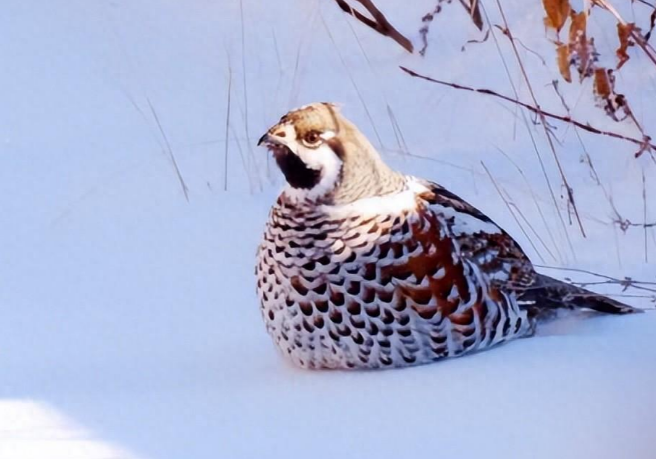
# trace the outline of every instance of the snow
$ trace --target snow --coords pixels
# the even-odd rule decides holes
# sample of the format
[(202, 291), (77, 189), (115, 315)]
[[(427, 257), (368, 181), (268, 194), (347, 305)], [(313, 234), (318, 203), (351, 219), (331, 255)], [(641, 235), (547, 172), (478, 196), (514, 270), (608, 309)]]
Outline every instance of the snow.
[[(316, 458), (469, 457), (652, 458), (656, 445), (652, 432), (656, 416), (656, 314), (565, 321), (537, 336), (468, 357), (412, 369), (378, 372), (310, 372), (291, 368), (280, 359), (264, 329), (254, 291), (253, 258), (269, 208), (282, 186), (281, 176), (256, 140), (289, 109), (312, 101), (343, 102), (343, 112), (363, 130), (395, 169), (436, 181), (470, 201), (515, 236), (535, 262), (656, 282), (656, 239), (649, 233), (647, 263), (643, 229), (618, 230), (608, 195), (624, 219), (643, 222), (642, 173), (650, 200), (655, 193), (656, 168), (647, 155), (635, 160), (635, 145), (580, 133), (604, 186), (593, 181), (574, 130), (557, 124), (558, 154), (576, 198), (587, 236), (566, 222), (572, 250), (557, 216), (520, 111), (485, 96), (446, 89), (410, 77), (397, 69), (400, 64), (437, 78), (513, 94), (493, 40), (459, 49), (469, 39), (480, 38), (456, 2), (449, 4), (432, 25), (427, 57), (409, 56), (397, 45), (348, 19), (331, 1), (162, 1), (4, 0), (0, 24), (4, 38), (0, 50), (0, 215), (4, 216), (0, 239), (0, 459), (60, 458), (48, 440), (55, 431), (69, 457), (209, 458), (306, 457)], [(653, 134), (656, 67), (632, 49), (632, 58), (618, 76), (618, 90), (626, 93), (638, 118)], [(509, 22), (523, 44), (552, 62), (554, 48), (543, 35), (540, 1), (504, 0)], [(594, 106), (588, 82), (560, 86), (576, 118), (628, 135), (639, 135), (630, 123), (615, 123)], [(421, 0), (395, 8), (395, 0), (377, 1), (396, 27), (417, 42), (421, 17), (435, 1)], [(543, 108), (562, 113), (560, 102), (548, 86), (556, 71), (522, 48), (522, 56)], [(542, 129), (529, 122), (560, 206), (567, 209), (558, 173)], [(616, 42), (613, 21), (595, 9), (590, 25), (610, 63)], [(481, 161), (540, 235), (543, 245), (529, 228), (533, 247), (496, 191)], [(529, 96), (505, 37), (496, 36), (522, 100)], [(227, 188), (224, 192), (225, 121), (229, 78), (232, 86)], [(168, 140), (190, 192), (186, 202), (165, 146)], [(404, 155), (391, 127), (387, 106), (392, 109), (412, 156)], [(650, 307), (648, 298), (626, 298), (633, 305)], [(487, 1), (488, 14), (499, 24), (496, 5)], [(577, 273), (549, 270), (548, 274), (571, 278)], [(651, 199), (646, 220), (656, 220)], [(167, 137), (162, 138), (151, 104)], [(628, 4), (621, 12), (633, 18)]]
[(51, 459), (99, 459), (115, 457), (132, 458), (136, 457), (128, 452), (106, 444), (94, 438), (86, 431), (61, 415), (51, 408), (34, 402), (22, 400), (0, 401), (0, 457), (14, 457), (40, 459), (44, 457)]

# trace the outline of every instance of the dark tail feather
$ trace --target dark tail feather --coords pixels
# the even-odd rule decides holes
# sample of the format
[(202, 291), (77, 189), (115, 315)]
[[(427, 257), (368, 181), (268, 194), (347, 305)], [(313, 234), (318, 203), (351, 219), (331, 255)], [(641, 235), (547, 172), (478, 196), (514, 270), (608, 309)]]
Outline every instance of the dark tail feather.
[(547, 318), (552, 316), (560, 309), (589, 309), (600, 313), (617, 314), (626, 314), (643, 312), (643, 309), (636, 308), (599, 294), (594, 293), (587, 290), (552, 278), (544, 275), (538, 275), (537, 282), (521, 295), (520, 302), (527, 304), (527, 308), (538, 318)]

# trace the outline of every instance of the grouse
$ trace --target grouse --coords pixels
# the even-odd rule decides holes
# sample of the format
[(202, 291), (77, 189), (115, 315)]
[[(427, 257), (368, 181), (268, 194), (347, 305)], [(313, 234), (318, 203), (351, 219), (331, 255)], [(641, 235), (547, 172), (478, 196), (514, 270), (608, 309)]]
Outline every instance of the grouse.
[(257, 290), (266, 327), (280, 351), (296, 365), (306, 368), (375, 369), (416, 365), (486, 349), (504, 342), (532, 335), (541, 322), (553, 319), (559, 310), (580, 308), (619, 315), (640, 310), (538, 273), (517, 242), (487, 216), (445, 188), (431, 181), (398, 173), (386, 165), (366, 137), (330, 103), (314, 103), (289, 112), (259, 140), (273, 155), (288, 183), (271, 210), (256, 261)]

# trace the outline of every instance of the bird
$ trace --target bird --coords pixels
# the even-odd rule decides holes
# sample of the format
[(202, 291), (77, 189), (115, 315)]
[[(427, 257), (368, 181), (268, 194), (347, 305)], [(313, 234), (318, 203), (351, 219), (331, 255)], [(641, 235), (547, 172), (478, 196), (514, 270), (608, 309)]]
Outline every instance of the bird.
[(257, 294), (266, 328), (280, 352), (296, 366), (309, 369), (384, 369), (419, 365), (481, 351), (515, 339), (533, 336), (541, 324), (557, 319), (562, 311), (586, 310), (611, 314), (630, 314), (642, 310), (536, 272), (533, 265), (518, 243), (489, 217), (438, 183), (392, 170), (356, 126), (343, 116), (338, 105), (321, 101), (289, 111), (259, 139), (258, 145), (268, 148), (287, 182), (270, 212), (256, 258)]

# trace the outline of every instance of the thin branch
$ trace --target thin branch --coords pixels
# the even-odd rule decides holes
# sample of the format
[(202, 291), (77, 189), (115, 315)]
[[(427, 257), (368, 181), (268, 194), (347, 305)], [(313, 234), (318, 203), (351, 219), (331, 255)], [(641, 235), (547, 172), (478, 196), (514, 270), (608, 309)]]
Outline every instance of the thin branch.
[[(645, 174), (643, 169), (642, 174), (642, 182), (643, 188), (642, 192), (643, 202), (643, 221), (646, 222), (647, 220), (647, 204), (646, 183)], [(645, 263), (649, 263), (648, 250), (648, 228), (646, 224), (644, 226), (644, 249)], [(656, 226), (656, 222), (654, 225)]]
[[(385, 102), (387, 112), (398, 146), (401, 151), (409, 151), (408, 147), (405, 141), (403, 134), (390, 105), (384, 88), (381, 88), (380, 92)], [(351, 32), (365, 60), (373, 78), (375, 78), (377, 74), (367, 53), (365, 50), (359, 37), (351, 23), (346, 17), (344, 17), (345, 21)]]
[(186, 200), (189, 202), (188, 189), (186, 184), (182, 176), (172, 149), (168, 139), (158, 117), (158, 116), (149, 98), (146, 98), (152, 114), (155, 120), (166, 146), (168, 152), (175, 170), (177, 177), (179, 181)]
[[(246, 53), (247, 55), (246, 46), (245, 21), (243, 0), (240, 0), (240, 12), (241, 34), (241, 50), (242, 72), (243, 98), (244, 103), (243, 114), (246, 137), (250, 137), (249, 128), (249, 102), (248, 93), (247, 72)], [(257, 176), (258, 174), (258, 183), (260, 183), (259, 176), (259, 170), (253, 149), (251, 144), (248, 142), (247, 147), (249, 154), (249, 158)]]
[(399, 147), (403, 152), (408, 153), (409, 149), (406, 141), (400, 126), (392, 109), (390, 105), (386, 102), (387, 113), (393, 128), (394, 133)]
[[(656, 286), (656, 282), (635, 280), (630, 277), (625, 277), (621, 279), (587, 270), (583, 269), (558, 267), (534, 264), (534, 266), (539, 268), (559, 270), (571, 272), (575, 272), (589, 275), (604, 279), (604, 281), (595, 283), (587, 283), (588, 285), (605, 284), (614, 284), (621, 285), (624, 292), (630, 287), (651, 292), (656, 292), (656, 288), (646, 287), (644, 286)], [(583, 283), (577, 283), (578, 285)]]
[[(431, 24), (437, 14), (441, 13), (444, 3), (450, 4), (453, 0), (437, 0), (435, 7), (423, 16), (421, 20), (423, 24), (419, 31), (423, 46), (419, 51), (420, 55), (424, 56), (428, 47), (428, 32), (429, 34)], [(482, 3), (478, 0), (458, 0), (463, 7), (476, 27), (481, 31), (482, 31), (484, 27), (479, 6), (482, 7)], [(490, 29), (488, 29), (485, 34), (484, 38), (480, 40), (468, 40), (466, 44), (473, 43), (481, 43), (488, 39)], [(464, 52), (465, 45), (463, 45), (462, 49)]]
[(228, 56), (228, 78), (227, 99), (225, 141), (224, 164), (224, 191), (228, 191), (228, 162), (229, 140), (230, 122), (231, 104), (232, 70), (229, 53)]
[(481, 164), (494, 186), (497, 192), (505, 204), (508, 210), (517, 224), (524, 235), (542, 262), (545, 262), (544, 258), (520, 222), (509, 202), (503, 194), (501, 189), (497, 183), (493, 176), (483, 161), (481, 161)]
[(621, 230), (624, 231), (631, 227), (635, 227), (647, 229), (648, 228), (656, 227), (656, 222), (646, 223), (634, 223), (627, 219), (617, 219), (612, 222), (619, 225)]
[(244, 98), (244, 112), (245, 128), (246, 136), (250, 138), (249, 131), (248, 100), (248, 94), (246, 58), (245, 35), (245, 25), (243, 4), (243, 0), (240, 0), (240, 12), (241, 34), (241, 49), (242, 71), (243, 96)]
[[(568, 231), (565, 225), (565, 222), (560, 211), (552, 185), (534, 135), (533, 130), (529, 124), (527, 115), (525, 111), (520, 110), (522, 120), (525, 126), (535, 153), (539, 163), (541, 171), (548, 189), (550, 197), (553, 203), (556, 214), (561, 225), (570, 250), (575, 260), (576, 254)], [(494, 43), (502, 63), (505, 72), (508, 78), (508, 81), (516, 99), (519, 99), (519, 94), (515, 85), (507, 63), (498, 40), (487, 11), (483, 3), (480, 4), (487, 23), (492, 35)], [(545, 226), (551, 235), (547, 222), (545, 221)], [(519, 108), (516, 104), (514, 108)], [(558, 251), (556, 244), (556, 250)]]
[(531, 184), (521, 168), (519, 166), (508, 154), (498, 147), (494, 146), (515, 168), (522, 177), (527, 187), (531, 194), (533, 201), (551, 241), (558, 256), (558, 258), (556, 258), (542, 238), (525, 217), (517, 206), (517, 209), (520, 215), (528, 225), (544, 248), (554, 260), (560, 259), (562, 262), (562, 255), (555, 241), (554, 237), (540, 206), (534, 190)]
[(341, 52), (320, 10), (318, 11), (325, 29), (346, 72), (362, 105), (371, 124), (379, 144), (382, 148), (383, 142), (380, 136), (372, 115), (364, 98)]
[(478, 29), (482, 31), (483, 29), (483, 23), (479, 7), (479, 0), (469, 0), (469, 4), (466, 0), (459, 0), (462, 6), (463, 6)]
[(244, 100), (244, 112), (245, 126), (246, 136), (249, 137), (249, 127), (248, 104), (248, 94), (246, 58), (245, 35), (245, 24), (244, 15), (243, 0), (240, 0), (240, 12), (241, 34), (241, 47), (242, 69), (243, 92)]
[(504, 10), (502, 7), (500, 0), (496, 0), (497, 5), (505, 26), (510, 43), (517, 60), (520, 69), (534, 104), (538, 109), (537, 113), (541, 120), (549, 146), (552, 152), (562, 180), (567, 192), (568, 201), (571, 205), (577, 220), (581, 232), (584, 238), (586, 236), (574, 198), (574, 193), (573, 189), (569, 184), (553, 143), (552, 134), (546, 122), (545, 116), (539, 108), (540, 107), (523, 63), (508, 24)]
[(543, 66), (547, 67), (547, 64), (544, 58), (539, 54), (538, 53), (527, 46), (518, 38), (513, 36), (510, 36), (510, 32), (506, 29), (498, 25), (494, 26), (499, 29), (502, 33), (502, 34), (506, 35), (510, 37), (518, 43), (528, 52), (533, 55), (540, 60)]
[[(230, 130), (232, 133), (232, 138), (235, 142), (237, 146), (245, 173), (246, 173), (249, 179), (249, 184), (250, 192), (253, 193), (254, 189), (254, 182), (252, 178), (251, 170), (249, 169), (247, 160), (244, 155), (244, 152), (242, 148), (240, 138), (237, 134), (236, 130), (232, 124), (230, 124)], [(247, 143), (250, 143), (250, 140), (246, 140)]]
[(542, 114), (547, 117), (572, 124), (579, 128), (592, 133), (611, 137), (627, 141), (641, 146), (647, 144), (649, 148), (656, 149), (656, 144), (651, 143), (651, 138), (639, 139), (625, 136), (617, 133), (596, 128), (588, 124), (585, 124), (568, 116), (557, 115), (543, 110), (526, 103), (484, 88), (474, 88), (458, 84), (435, 79), (430, 77), (419, 74), (405, 67), (400, 66), (401, 70), (414, 77), (452, 88), (489, 95), (523, 107), (537, 114)]
[(346, 13), (352, 16), (361, 22), (384, 36), (390, 37), (407, 51), (412, 54), (414, 49), (410, 40), (393, 27), (379, 9), (374, 4), (371, 0), (356, 0), (366, 8), (368, 12), (372, 15), (373, 19), (368, 17), (352, 7), (344, 0), (335, 0), (339, 7)]
[[(617, 216), (621, 218), (619, 213), (615, 207), (612, 198), (608, 193), (599, 176), (595, 167), (591, 156), (588, 151), (582, 138), (579, 130), (575, 125), (573, 129), (583, 152), (584, 158), (583, 162), (589, 167), (591, 177), (601, 189), (604, 196)], [(571, 117), (571, 112), (569, 107), (559, 90), (558, 80), (553, 80), (552, 85), (561, 102), (567, 113), (567, 115)], [(619, 250), (617, 239), (615, 237), (616, 247)]]
[(654, 10), (650, 16), (650, 27), (644, 37), (646, 42), (648, 42), (656, 26), (656, 6), (653, 6)]
[(485, 43), (488, 39), (490, 35), (490, 30), (492, 30), (488, 28), (485, 33), (483, 37), (480, 39), (473, 39), (467, 40), (465, 44), (461, 47), (461, 51), (463, 52), (467, 49), (467, 45), (474, 44), (480, 44)]

